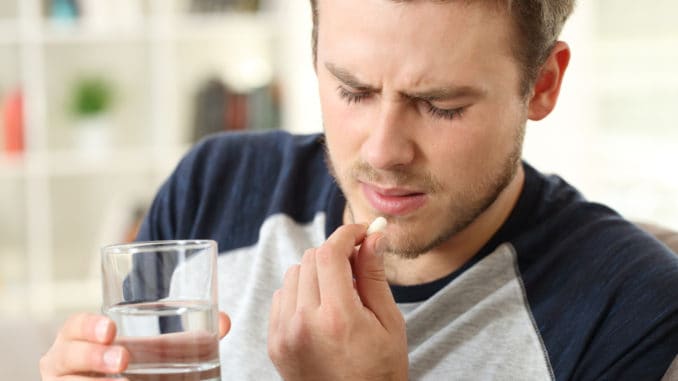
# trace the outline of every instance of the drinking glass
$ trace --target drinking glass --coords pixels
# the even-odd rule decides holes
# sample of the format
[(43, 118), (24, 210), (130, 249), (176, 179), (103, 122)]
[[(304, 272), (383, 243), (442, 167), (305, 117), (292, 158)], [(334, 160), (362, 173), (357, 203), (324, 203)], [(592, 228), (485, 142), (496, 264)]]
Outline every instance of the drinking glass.
[(220, 370), (218, 344), (218, 314), (216, 269), (217, 243), (210, 240), (174, 240), (112, 245), (102, 248), (103, 313), (115, 321), (117, 328), (115, 343), (126, 347), (130, 354), (130, 363), (123, 375), (132, 381), (215, 381), (220, 379)]

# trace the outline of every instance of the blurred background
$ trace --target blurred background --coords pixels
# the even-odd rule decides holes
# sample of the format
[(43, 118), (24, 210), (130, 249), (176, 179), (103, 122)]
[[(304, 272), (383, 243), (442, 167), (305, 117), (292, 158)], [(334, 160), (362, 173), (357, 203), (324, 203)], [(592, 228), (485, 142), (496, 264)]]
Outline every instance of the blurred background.
[[(131, 239), (155, 192), (190, 146), (207, 133), (224, 130), (284, 129), (301, 133), (321, 131), (320, 116), (310, 50), (310, 8), (307, 0), (0, 0), (0, 379), (38, 380), (37, 361), (53, 340), (56, 329), (71, 312), (100, 310), (99, 247)], [(542, 171), (559, 173), (591, 199), (606, 203), (630, 219), (678, 229), (678, 127), (674, 119), (678, 101), (678, 25), (672, 20), (678, 9), (674, 0), (655, 0), (651, 4), (629, 0), (581, 1), (563, 36), (574, 51), (557, 110), (545, 120), (529, 125), (524, 157)]]

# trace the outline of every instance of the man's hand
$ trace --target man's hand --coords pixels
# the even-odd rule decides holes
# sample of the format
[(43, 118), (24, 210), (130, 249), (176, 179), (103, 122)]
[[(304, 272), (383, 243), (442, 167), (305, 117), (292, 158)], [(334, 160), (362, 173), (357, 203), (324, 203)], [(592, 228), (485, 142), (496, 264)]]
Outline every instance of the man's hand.
[(268, 347), (269, 355), (283, 378), (288, 380), (406, 380), (408, 376), (408, 364), (407, 343), (404, 319), (396, 305), (385, 276), (383, 258), (377, 249), (378, 241), (382, 236), (380, 232), (365, 238), (366, 226), (355, 224), (342, 226), (320, 247), (307, 250), (300, 265), (293, 266), (286, 273), (282, 289), (277, 290), (273, 298), (269, 324)]
[[(112, 320), (104, 316), (89, 314), (77, 314), (68, 319), (60, 331), (52, 347), (40, 360), (40, 370), (43, 381), (81, 381), (94, 380), (101, 381), (106, 380), (117, 381), (126, 380), (119, 378), (103, 378), (105, 374), (115, 374), (123, 372), (128, 366), (130, 359), (130, 351), (124, 345), (114, 345), (114, 340), (116, 336), (116, 326)], [(222, 339), (230, 329), (230, 320), (226, 314), (219, 313), (219, 335)]]

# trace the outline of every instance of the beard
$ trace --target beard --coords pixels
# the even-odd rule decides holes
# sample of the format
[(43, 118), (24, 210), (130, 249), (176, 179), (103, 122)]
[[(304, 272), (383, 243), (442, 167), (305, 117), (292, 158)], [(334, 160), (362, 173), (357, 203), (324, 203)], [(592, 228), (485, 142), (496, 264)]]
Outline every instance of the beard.
[[(517, 129), (511, 149), (496, 166), (471, 183), (465, 183), (454, 190), (447, 190), (441, 181), (428, 171), (411, 168), (397, 168), (386, 170), (375, 170), (366, 161), (359, 160), (353, 164), (342, 174), (337, 173), (326, 142), (325, 143), (325, 160), (329, 170), (342, 191), (347, 201), (347, 209), (352, 223), (356, 223), (355, 212), (352, 201), (349, 197), (349, 185), (359, 182), (370, 182), (415, 189), (441, 201), (433, 217), (425, 220), (415, 215), (399, 216), (386, 216), (390, 229), (386, 238), (385, 252), (409, 259), (414, 259), (434, 249), (468, 227), (493, 204), (515, 177), (521, 162), (525, 125)], [(422, 226), (430, 221), (434, 221), (433, 226)]]

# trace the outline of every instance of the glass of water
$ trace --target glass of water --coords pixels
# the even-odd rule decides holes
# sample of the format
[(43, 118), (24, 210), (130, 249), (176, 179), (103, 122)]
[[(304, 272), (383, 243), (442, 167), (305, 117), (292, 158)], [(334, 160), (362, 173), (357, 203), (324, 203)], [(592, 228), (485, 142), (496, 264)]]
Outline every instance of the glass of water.
[(203, 381), (220, 380), (216, 265), (217, 245), (213, 240), (177, 240), (148, 242), (105, 246), (102, 250), (103, 313), (115, 321), (117, 328), (115, 343), (126, 347), (131, 356), (129, 366), (123, 374), (130, 380)]

